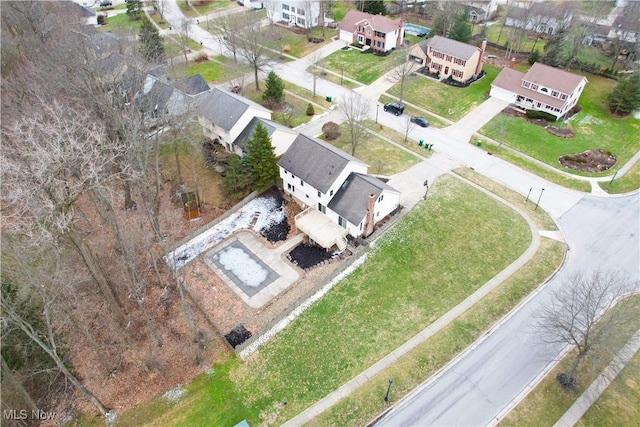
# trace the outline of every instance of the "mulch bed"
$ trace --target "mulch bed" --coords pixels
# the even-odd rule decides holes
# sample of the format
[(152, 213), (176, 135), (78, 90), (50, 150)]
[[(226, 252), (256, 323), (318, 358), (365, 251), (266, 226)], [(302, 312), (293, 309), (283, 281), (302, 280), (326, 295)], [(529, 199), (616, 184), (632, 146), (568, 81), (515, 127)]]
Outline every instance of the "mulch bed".
[(595, 150), (588, 150), (581, 153), (562, 156), (558, 159), (561, 165), (568, 168), (584, 172), (602, 172), (608, 170), (615, 165), (617, 161), (617, 157), (610, 152), (602, 149), (597, 149)]
[(296, 265), (303, 269), (311, 268), (327, 260), (331, 259), (331, 253), (322, 248), (302, 243), (297, 246), (287, 254), (287, 258), (293, 262)]

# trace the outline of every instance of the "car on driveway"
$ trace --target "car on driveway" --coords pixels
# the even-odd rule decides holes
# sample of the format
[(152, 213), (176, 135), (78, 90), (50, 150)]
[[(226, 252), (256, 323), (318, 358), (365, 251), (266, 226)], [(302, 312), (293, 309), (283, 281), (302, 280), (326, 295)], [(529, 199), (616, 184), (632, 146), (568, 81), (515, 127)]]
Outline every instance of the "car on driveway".
[(424, 128), (428, 127), (430, 124), (428, 120), (426, 118), (417, 116), (413, 116), (410, 120), (411, 122), (416, 124)]
[(384, 105), (384, 111), (392, 113), (397, 116), (399, 116), (404, 113), (404, 108), (405, 108), (403, 104), (395, 103), (389, 103)]

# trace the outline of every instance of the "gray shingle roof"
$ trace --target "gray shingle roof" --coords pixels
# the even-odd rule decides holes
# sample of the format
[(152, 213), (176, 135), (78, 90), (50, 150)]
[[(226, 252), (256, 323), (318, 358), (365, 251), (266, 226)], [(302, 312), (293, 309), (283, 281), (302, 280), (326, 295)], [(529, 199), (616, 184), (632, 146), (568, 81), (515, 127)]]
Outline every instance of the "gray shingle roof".
[(176, 83), (176, 87), (184, 93), (191, 95), (196, 95), (203, 92), (208, 91), (210, 88), (200, 73), (195, 75)]
[(323, 141), (300, 134), (296, 138), (290, 147), (283, 155), (278, 165), (282, 167), (320, 191), (326, 193), (349, 162), (363, 163), (357, 159)]
[(351, 173), (340, 188), (328, 205), (328, 207), (342, 217), (346, 219), (351, 223), (357, 225), (361, 222), (366, 215), (369, 195), (373, 194), (376, 200), (384, 190), (396, 192), (397, 191), (379, 179), (368, 175), (355, 173)]
[(268, 135), (270, 138), (276, 129), (280, 129), (284, 130), (291, 131), (291, 129), (276, 122), (262, 118), (254, 117), (236, 139), (233, 144), (239, 147), (244, 150), (247, 141), (252, 138), (256, 127), (257, 123), (261, 123), (266, 129)]
[(440, 36), (435, 36), (419, 43), (420, 47), (426, 55), (429, 45), (436, 51), (453, 56), (460, 59), (466, 60), (470, 59), (473, 54), (479, 50), (478, 47)]
[(199, 114), (213, 123), (228, 131), (231, 130), (236, 123), (249, 107), (267, 111), (267, 109), (256, 103), (248, 99), (220, 88), (216, 88), (200, 99)]

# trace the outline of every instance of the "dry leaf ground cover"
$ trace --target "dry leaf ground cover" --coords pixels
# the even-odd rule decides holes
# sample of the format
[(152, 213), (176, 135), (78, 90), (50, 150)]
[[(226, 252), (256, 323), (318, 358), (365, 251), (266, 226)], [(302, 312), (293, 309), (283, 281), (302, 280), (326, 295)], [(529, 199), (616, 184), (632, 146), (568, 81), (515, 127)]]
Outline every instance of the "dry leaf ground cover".
[[(531, 236), (525, 221), (508, 208), (451, 176), (436, 181), (427, 201), (419, 204), (378, 242), (365, 263), (270, 342), (243, 362), (231, 357), (227, 362), (214, 365), (212, 373), (201, 376), (189, 385), (184, 399), (167, 410), (165, 403), (158, 399), (120, 418), (121, 425), (132, 425), (126, 421), (142, 410), (155, 415), (147, 420), (147, 425), (223, 425), (247, 419), (251, 425), (278, 424), (295, 415), (366, 368), (449, 310), (519, 256), (531, 242)], [(155, 406), (159, 411), (148, 410)]]

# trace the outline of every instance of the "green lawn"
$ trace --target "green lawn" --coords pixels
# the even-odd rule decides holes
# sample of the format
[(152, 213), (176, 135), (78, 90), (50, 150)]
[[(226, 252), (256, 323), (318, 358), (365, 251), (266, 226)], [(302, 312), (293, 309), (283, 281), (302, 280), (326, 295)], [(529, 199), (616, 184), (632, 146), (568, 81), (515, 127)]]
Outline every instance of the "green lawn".
[[(188, 386), (189, 395), (166, 412), (163, 407), (154, 412), (147, 409), (158, 401), (119, 416), (117, 425), (139, 425), (140, 418), (130, 422), (139, 412), (146, 412), (148, 425), (232, 425), (246, 418), (250, 425), (275, 425), (289, 419), (375, 362), (441, 316), (513, 261), (530, 243), (530, 233), (525, 222), (511, 210), (483, 193), (447, 175), (434, 182), (427, 201), (419, 204), (382, 237), (371, 251), (367, 261), (258, 351), (242, 363), (232, 360), (213, 366), (213, 374), (201, 376)], [(455, 326), (457, 331), (466, 332), (477, 327), (472, 318)]]
[[(381, 175), (392, 175), (401, 172), (418, 163), (421, 159), (385, 141), (374, 135), (370, 135), (362, 138), (358, 145), (354, 156), (369, 165), (369, 171), (374, 174)], [(342, 134), (337, 141), (326, 141), (351, 155), (351, 144), (348, 126), (343, 123), (340, 127)]]
[(404, 134), (394, 129), (377, 124), (372, 120), (368, 119), (364, 122), (364, 126), (374, 132), (382, 135), (407, 148), (424, 157), (430, 157), (434, 151), (426, 149), (425, 145), (421, 146), (418, 143), (411, 139), (404, 140)]
[[(480, 133), (510, 146), (554, 167), (560, 167), (557, 158), (562, 155), (579, 153), (589, 149), (604, 149), (610, 151), (618, 157), (618, 165), (624, 164), (640, 147), (640, 121), (631, 117), (615, 118), (610, 115), (606, 106), (606, 98), (617, 82), (599, 76), (587, 75), (588, 83), (579, 101), (582, 111), (572, 118), (568, 123), (575, 133), (575, 138), (565, 139), (553, 136), (541, 127), (530, 124), (523, 119), (499, 115), (481, 129)], [(588, 174), (566, 169), (569, 172), (582, 175), (606, 175), (612, 173), (606, 171), (599, 174)]]
[[(591, 186), (589, 182), (565, 176), (561, 174), (533, 162), (521, 156), (496, 145), (484, 139), (480, 138), (481, 148), (495, 156), (499, 157), (549, 181), (565, 187), (584, 192), (591, 192)], [(471, 142), (475, 145), (478, 140), (477, 138)]]
[(582, 427), (582, 426), (597, 427), (608, 425), (621, 426), (635, 426), (640, 425), (640, 412), (638, 406), (638, 402), (640, 402), (640, 387), (637, 386), (640, 382), (640, 352), (637, 352), (615, 380), (609, 386), (606, 390), (588, 411), (583, 416), (576, 425)]
[[(272, 116), (273, 120), (286, 126), (295, 127), (308, 122), (312, 118), (306, 115), (306, 110), (309, 102), (301, 99), (285, 92), (285, 102), (291, 110), (286, 110), (284, 109), (273, 111)], [(262, 104), (262, 95), (265, 88), (264, 80), (260, 82), (260, 91), (255, 91), (255, 83), (252, 79), (251, 81), (246, 81), (243, 93), (243, 95), (257, 103)], [(289, 89), (293, 85), (290, 83), (285, 83), (285, 89)]]
[(195, 8), (201, 15), (205, 15), (212, 12), (238, 7), (242, 7), (238, 3), (227, 0), (217, 0), (202, 2), (197, 1), (192, 1), (192, 4)]
[(139, 33), (143, 20), (142, 18), (135, 20), (130, 20), (128, 15), (124, 13), (107, 17), (107, 25), (101, 26), (99, 28), (100, 31), (111, 32), (115, 33), (121, 36), (127, 36)]
[(201, 74), (207, 83), (219, 83), (228, 81), (243, 75), (243, 71), (245, 72), (248, 70), (238, 66), (234, 67), (215, 61), (210, 60), (198, 63), (189, 63), (188, 65), (180, 64), (179, 68), (185, 72), (187, 76), (192, 76), (196, 74)]
[[(309, 54), (315, 50), (331, 42), (331, 38), (336, 34), (336, 30), (325, 29), (324, 37), (321, 28), (314, 28), (309, 35), (305, 34), (298, 34), (278, 26), (272, 25), (264, 28), (264, 35), (265, 45), (274, 50), (281, 52), (284, 48), (284, 53), (299, 58)], [(309, 43), (308, 36), (324, 39), (324, 43)]]
[[(610, 194), (617, 194), (626, 193), (640, 188), (640, 162), (638, 162), (623, 176), (616, 176), (613, 181), (609, 180), (608, 181), (599, 183), (600, 187)], [(615, 170), (610, 173), (615, 173)]]
[[(502, 21), (486, 27), (486, 31), (485, 36), (490, 42), (505, 46), (513, 33), (516, 38), (520, 30), (513, 27), (502, 26), (503, 20)], [(535, 36), (532, 32), (530, 36), (524, 36), (520, 50), (520, 51), (529, 52), (533, 51), (535, 49), (542, 52), (545, 44), (545, 40), (539, 38), (537, 42)], [(481, 25), (476, 25), (474, 29), (474, 33), (479, 33), (483, 30)], [(520, 40), (518, 39), (517, 44), (512, 48), (517, 49)]]
[[(603, 347), (609, 349), (602, 357), (601, 361), (603, 365), (600, 369), (592, 370), (585, 361), (575, 375), (578, 381), (577, 390), (570, 392), (564, 391), (555, 379), (556, 375), (561, 372), (572, 362), (574, 354), (570, 352), (562, 361), (558, 367), (550, 372), (532, 392), (510, 412), (500, 425), (505, 426), (538, 425), (554, 425), (589, 385), (601, 371), (605, 364), (611, 360), (615, 352), (619, 351), (640, 326), (640, 318), (636, 317), (627, 325), (616, 325), (617, 333), (610, 335)], [(625, 396), (619, 401), (610, 401), (590, 414), (587, 423), (582, 425), (609, 425), (613, 426), (630, 425), (638, 425), (638, 414), (637, 401), (631, 397), (638, 395), (637, 382), (628, 390), (630, 394)], [(640, 295), (635, 295), (620, 304), (627, 304), (635, 308), (636, 313), (640, 308)], [(602, 416), (616, 413), (616, 417), (623, 422), (619, 423)], [(629, 407), (622, 405), (623, 401), (630, 396), (633, 403)], [(597, 420), (606, 420), (606, 424), (600, 424)], [(636, 381), (638, 371), (636, 365), (635, 374)], [(626, 377), (623, 381), (631, 380)]]
[[(484, 65), (485, 77), (465, 88), (454, 87), (421, 75), (410, 76), (405, 82), (403, 98), (407, 101), (450, 120), (457, 121), (474, 108), (488, 98), (491, 83), (500, 71), (498, 67)], [(396, 96), (400, 96), (400, 84), (396, 83), (387, 93)]]
[(381, 76), (392, 68), (396, 62), (396, 57), (403, 53), (399, 51), (395, 51), (388, 56), (384, 57), (375, 55), (371, 53), (365, 54), (356, 49), (352, 49), (347, 51), (339, 50), (331, 54), (324, 61), (327, 68), (340, 75), (344, 71), (344, 76), (360, 82), (367, 85), (378, 79)]

